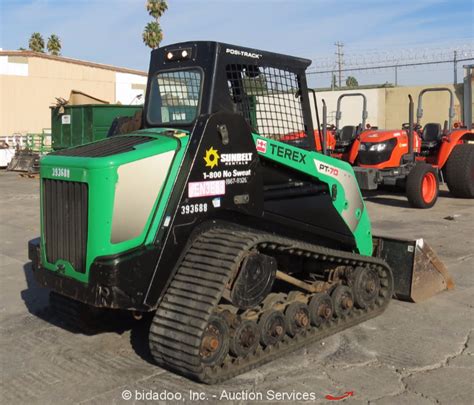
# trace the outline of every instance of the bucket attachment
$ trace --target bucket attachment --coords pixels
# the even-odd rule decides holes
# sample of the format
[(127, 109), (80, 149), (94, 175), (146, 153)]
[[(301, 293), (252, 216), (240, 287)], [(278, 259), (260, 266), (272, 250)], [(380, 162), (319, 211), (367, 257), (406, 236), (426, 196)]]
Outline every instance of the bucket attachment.
[(7, 167), (7, 171), (18, 171), (23, 172), (34, 173), (39, 171), (39, 157), (40, 157), (38, 153), (31, 152), (30, 150), (17, 150), (15, 154), (10, 162)]
[(408, 240), (382, 237), (374, 236), (375, 255), (385, 260), (390, 266), (393, 272), (394, 280), (394, 297), (401, 300), (407, 301), (418, 302), (427, 299), (441, 291), (454, 288), (454, 283), (450, 275), (445, 266), (433, 250), (423, 239), (413, 240)]

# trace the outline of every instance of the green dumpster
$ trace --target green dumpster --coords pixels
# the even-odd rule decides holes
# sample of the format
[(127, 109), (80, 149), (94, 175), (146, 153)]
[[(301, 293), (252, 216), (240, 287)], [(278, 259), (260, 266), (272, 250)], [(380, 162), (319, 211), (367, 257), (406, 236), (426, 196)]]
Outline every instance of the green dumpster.
[(142, 109), (142, 105), (92, 104), (85, 104), (83, 105), (66, 105), (62, 107), (51, 107), (52, 150), (58, 150), (87, 143), (105, 138), (114, 118), (119, 117), (131, 117), (138, 111)]

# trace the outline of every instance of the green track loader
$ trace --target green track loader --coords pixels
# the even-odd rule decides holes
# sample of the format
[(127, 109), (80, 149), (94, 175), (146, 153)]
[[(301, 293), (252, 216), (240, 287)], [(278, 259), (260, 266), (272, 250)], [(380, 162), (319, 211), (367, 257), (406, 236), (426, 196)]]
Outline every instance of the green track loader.
[[(293, 350), (383, 313), (392, 297), (417, 301), (453, 285), (442, 263), (423, 241), (408, 241), (373, 236), (369, 216), (350, 165), (314, 151), (314, 132), (305, 73), (309, 60), (214, 42), (187, 42), (160, 48), (152, 52), (142, 128), (138, 131), (52, 153), (41, 160), (41, 236), (28, 244), (36, 281), (52, 290), (51, 303), (56, 310), (83, 320), (89, 313), (114, 309), (153, 314), (149, 335), (151, 353), (158, 365), (203, 382), (216, 383), (253, 368)], [(298, 144), (284, 139), (298, 139)]]

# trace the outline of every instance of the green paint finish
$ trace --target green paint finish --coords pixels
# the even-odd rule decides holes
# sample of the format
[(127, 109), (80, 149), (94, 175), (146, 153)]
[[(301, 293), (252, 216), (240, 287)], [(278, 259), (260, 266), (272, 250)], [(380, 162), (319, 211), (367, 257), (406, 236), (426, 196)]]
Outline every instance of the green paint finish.
[[(335, 186), (337, 189), (336, 197), (333, 201), (333, 205), (351, 230), (351, 223), (353, 224), (352, 229), (356, 243), (358, 252), (363, 255), (372, 256), (373, 248), (370, 220), (366, 209), (358, 186), (355, 191), (356, 195), (352, 195), (352, 199), (360, 199), (360, 209), (356, 209), (352, 214), (354, 218), (351, 218), (349, 214), (354, 203), (342, 183), (341, 176), (352, 177), (351, 181), (356, 181), (352, 167), (348, 163), (322, 154), (314, 151), (307, 151), (291, 145), (266, 138), (253, 134), (254, 140), (257, 146), (257, 150), (260, 155), (301, 172), (317, 178), (328, 185), (331, 192)], [(321, 163), (327, 165), (327, 171), (324, 172), (317, 169), (315, 160)]]
[[(180, 138), (160, 135), (168, 131), (167, 129), (136, 131), (133, 135), (146, 135), (156, 138), (149, 142), (137, 145), (133, 151), (105, 157), (94, 158), (80, 157), (47, 155), (41, 161), (40, 178), (45, 178), (71, 181), (84, 182), (88, 184), (89, 205), (88, 214), (88, 232), (86, 266), (86, 273), (76, 272), (69, 263), (61, 261), (54, 263), (47, 263), (45, 247), (41, 248), (41, 257), (44, 267), (55, 272), (59, 263), (65, 266), (64, 275), (78, 280), (87, 283), (89, 276), (89, 267), (97, 257), (117, 254), (137, 247), (145, 243), (151, 243), (153, 232), (149, 232), (150, 227), (156, 231), (162, 220), (162, 215), (175, 181), (176, 174), (181, 164), (189, 137), (185, 136)], [(117, 170), (121, 165), (174, 150), (178, 150), (171, 165), (168, 176), (156, 201), (141, 234), (133, 239), (114, 244), (110, 243), (116, 183), (118, 179)], [(42, 240), (45, 241), (43, 223), (41, 223), (42, 235)], [(43, 200), (41, 191), (41, 206)]]

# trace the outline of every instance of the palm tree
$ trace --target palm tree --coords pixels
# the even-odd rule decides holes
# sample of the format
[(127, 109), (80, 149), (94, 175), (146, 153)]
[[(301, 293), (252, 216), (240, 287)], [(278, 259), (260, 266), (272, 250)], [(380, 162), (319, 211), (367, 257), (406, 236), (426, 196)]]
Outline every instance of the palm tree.
[(162, 40), (163, 36), (161, 28), (158, 22), (154, 21), (148, 23), (145, 28), (142, 36), (143, 38), (143, 42), (149, 47), (153, 49), (157, 48)]
[(348, 76), (346, 80), (346, 86), (352, 88), (358, 87), (359, 86), (358, 82), (356, 78), (352, 76)]
[(58, 56), (60, 55), (61, 47), (61, 42), (60, 38), (57, 35), (53, 34), (48, 38), (47, 46), (48, 52), (52, 55)]
[(151, 16), (157, 20), (162, 16), (167, 9), (168, 8), (167, 3), (166, 1), (162, 0), (147, 0), (146, 6), (147, 10), (150, 15)]
[(45, 48), (44, 40), (41, 34), (37, 32), (34, 32), (31, 36), (29, 40), (29, 48), (31, 51), (44, 53), (44, 46)]
[(145, 44), (149, 47), (153, 49), (158, 47), (163, 38), (163, 34), (159, 23), (159, 19), (164, 13), (168, 7), (166, 0), (147, 0), (146, 5), (147, 10), (150, 16), (154, 18), (155, 21), (148, 23), (145, 28), (142, 37)]

